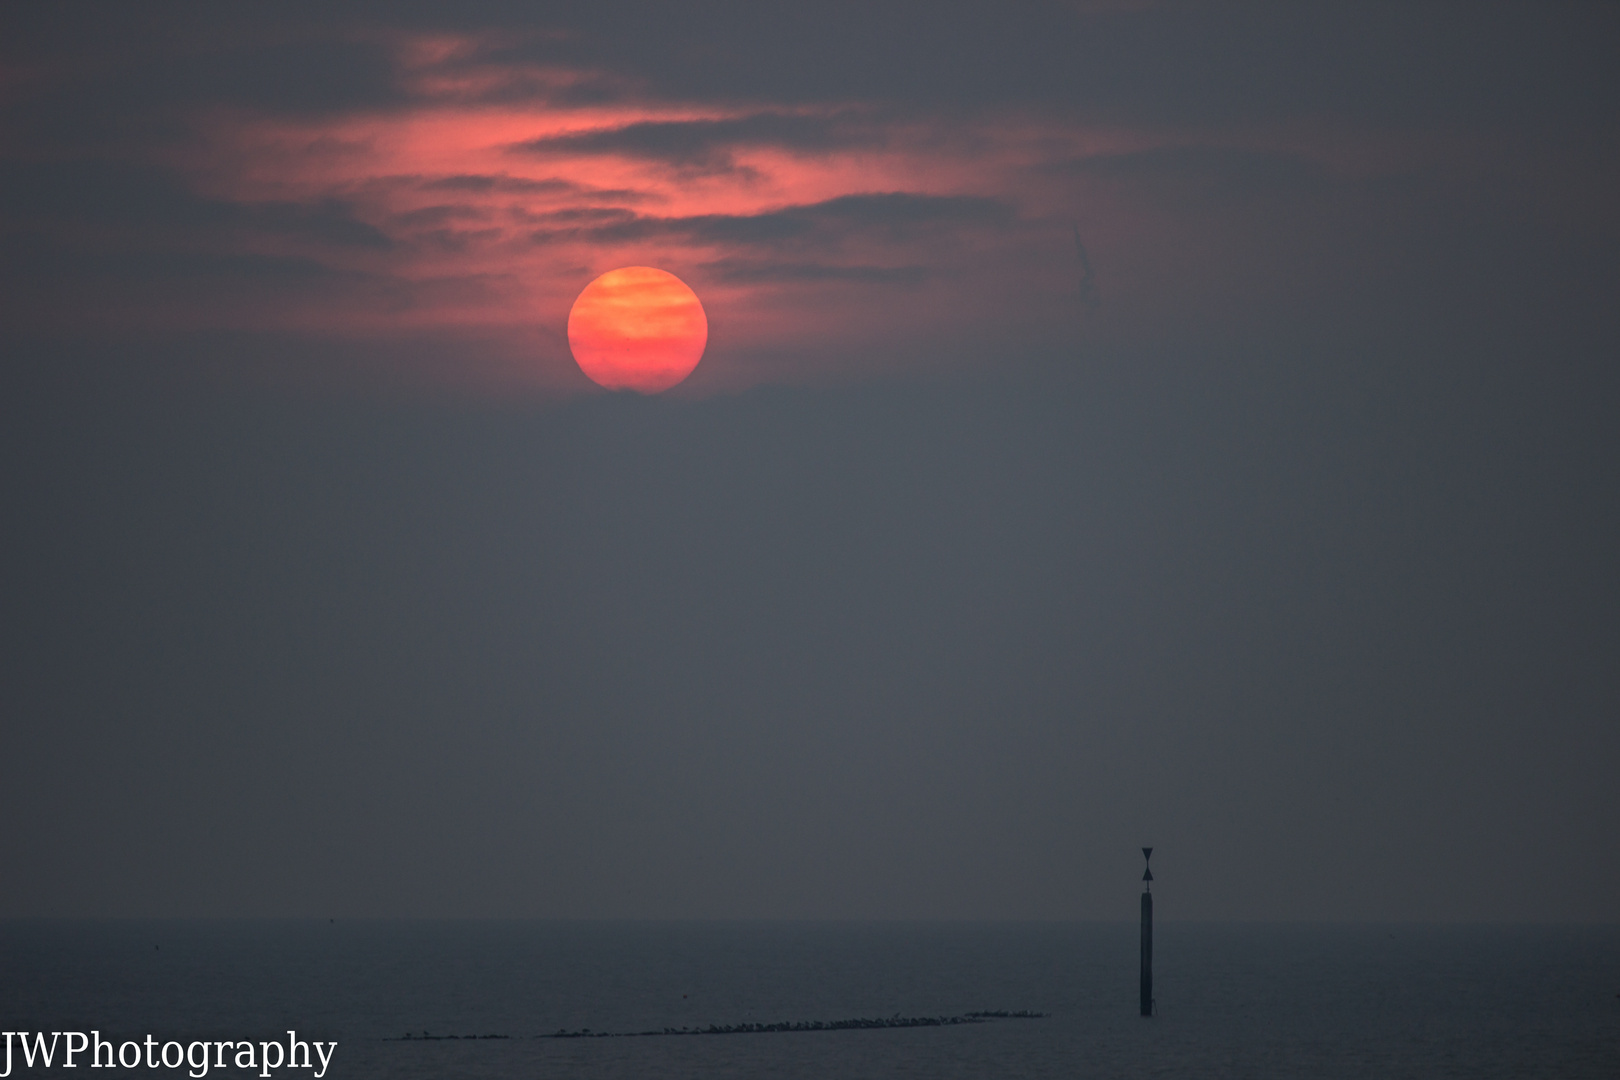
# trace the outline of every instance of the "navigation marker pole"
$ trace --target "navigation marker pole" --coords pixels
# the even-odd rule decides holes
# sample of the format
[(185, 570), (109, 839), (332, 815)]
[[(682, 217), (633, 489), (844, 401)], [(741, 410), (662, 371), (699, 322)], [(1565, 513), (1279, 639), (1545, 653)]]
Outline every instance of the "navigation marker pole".
[[(1143, 875), (1144, 889), (1141, 899), (1141, 960), (1140, 983), (1140, 1015), (1144, 1017), (1154, 1016), (1155, 1006), (1152, 989), (1152, 912), (1151, 882), (1153, 878), (1149, 865)], [(1144, 859), (1150, 862), (1152, 847), (1143, 847)]]

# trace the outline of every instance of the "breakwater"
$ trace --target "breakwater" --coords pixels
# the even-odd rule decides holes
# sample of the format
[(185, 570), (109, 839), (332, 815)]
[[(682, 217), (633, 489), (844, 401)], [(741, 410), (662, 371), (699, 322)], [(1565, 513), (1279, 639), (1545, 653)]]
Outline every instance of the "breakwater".
[[(743, 1022), (738, 1024), (672, 1027), (640, 1031), (617, 1032), (594, 1030), (589, 1028), (565, 1029), (528, 1036), (535, 1039), (560, 1039), (796, 1033), (954, 1026), (1004, 1020), (1043, 1019), (1048, 1014), (1031, 1011), (986, 1010), (953, 1015), (906, 1017), (896, 1014), (890, 1017), (854, 1018), (826, 1021)], [(432, 1041), (506, 1039), (514, 1037), (504, 1034), (464, 1035), (434, 1035), (425, 1030), (419, 1034), (408, 1032), (396, 1041), (428, 1042)]]

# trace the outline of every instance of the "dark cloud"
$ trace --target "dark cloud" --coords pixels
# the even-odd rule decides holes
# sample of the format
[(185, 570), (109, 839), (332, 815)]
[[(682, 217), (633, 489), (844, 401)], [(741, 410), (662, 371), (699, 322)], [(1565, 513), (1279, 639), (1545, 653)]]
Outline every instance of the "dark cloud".
[(241, 230), (297, 236), (335, 246), (385, 250), (393, 245), (388, 235), (358, 218), (349, 204), (334, 198), (305, 203), (282, 201), (240, 203), (197, 196), (168, 173), (121, 162), (91, 159), (59, 163), (11, 163), (0, 167), (0, 206), (5, 220), (36, 226), (46, 223), (78, 222), (164, 230)]
[(428, 207), (398, 215), (394, 219), (397, 223), (408, 227), (417, 226), (439, 226), (455, 221), (481, 221), (488, 220), (491, 214), (487, 208), (462, 204), (447, 204)]
[(652, 193), (630, 189), (599, 189), (555, 177), (539, 179), (494, 175), (462, 174), (419, 182), (420, 190), (474, 193), (497, 193), (564, 197), (573, 196), (623, 203), (640, 203), (660, 200)]
[(246, 286), (262, 283), (305, 283), (355, 280), (364, 276), (338, 270), (316, 259), (296, 256), (281, 256), (250, 253), (142, 253), (129, 256), (103, 257), (105, 265), (118, 268), (123, 276), (135, 278), (187, 278), (237, 281)]
[(756, 215), (757, 219), (836, 221), (857, 227), (899, 228), (940, 223), (954, 223), (984, 226), (1006, 226), (1016, 217), (1013, 208), (1002, 200), (977, 196), (946, 196), (893, 192), (841, 196), (802, 208), (795, 207), (765, 215)]
[(796, 241), (827, 242), (864, 234), (879, 239), (899, 239), (910, 233), (933, 227), (962, 228), (1003, 227), (1011, 223), (1016, 214), (1007, 203), (991, 198), (974, 196), (939, 196), (901, 193), (842, 196), (819, 203), (746, 216), (712, 215), (677, 220), (674, 227), (700, 241), (718, 244), (770, 245)]
[(273, 311), (280, 307), (327, 303), (336, 297), (364, 298), (368, 306), (398, 309), (411, 306), (411, 284), (347, 270), (314, 257), (263, 253), (144, 249), (118, 250), (74, 248), (36, 233), (0, 233), (0, 290), (9, 300), (7, 320), (12, 333), (51, 332), (68, 335), (113, 333), (126, 343), (168, 333), (157, 327), (204, 324), (248, 310)]
[(420, 186), (422, 190), (480, 192), (514, 192), (564, 195), (578, 193), (586, 189), (573, 182), (559, 178), (531, 179), (506, 176), (462, 174), (423, 181)]
[(540, 155), (614, 155), (661, 161), (677, 167), (721, 171), (735, 167), (733, 152), (742, 147), (763, 146), (805, 153), (819, 153), (848, 147), (881, 145), (885, 139), (881, 130), (846, 113), (823, 116), (765, 112), (742, 117), (717, 120), (639, 122), (619, 127), (535, 139), (513, 145), (513, 152)]
[(530, 215), (531, 219), (564, 226), (596, 226), (625, 224), (637, 220), (635, 212), (617, 207), (573, 207), (556, 211)]
[(352, 206), (340, 200), (239, 202), (197, 196), (165, 171), (96, 159), (51, 163), (10, 163), (0, 167), (0, 274), (6, 294), (18, 298), (17, 325), (99, 326), (107, 319), (141, 322), (152, 316), (207, 322), (249, 309), (265, 312), (287, 303), (320, 302), (334, 295), (368, 294), (371, 303), (394, 307), (409, 302), (408, 285), (336, 265), (339, 258), (391, 252), (396, 242), (381, 230), (355, 216)]
[(485, 65), (486, 55), (480, 54), (462, 63), (451, 63), (431, 69), (432, 76), (455, 79), (458, 74), (466, 74), (465, 89), (445, 89), (442, 84), (433, 85), (421, 95), (437, 103), (452, 101), (467, 105), (543, 105), (567, 108), (584, 108), (634, 101), (636, 97), (627, 79), (606, 73), (558, 78), (552, 73), (541, 70), (498, 70)]
[(416, 234), (411, 239), (413, 244), (420, 246), (430, 246), (446, 252), (464, 252), (479, 245), (495, 241), (503, 235), (503, 230), (496, 228), (469, 230), (462, 230), (439, 228)]
[(765, 284), (786, 283), (849, 282), (865, 284), (886, 284), (909, 285), (920, 283), (929, 276), (930, 270), (923, 266), (838, 265), (813, 262), (787, 262), (722, 259), (703, 264), (701, 268), (717, 279), (728, 282)]
[(898, 192), (842, 196), (814, 204), (788, 207), (753, 215), (705, 215), (671, 218), (627, 215), (609, 224), (571, 229), (540, 229), (531, 235), (537, 243), (565, 239), (604, 243), (622, 243), (664, 237), (680, 238), (702, 244), (776, 247), (783, 245), (833, 245), (861, 235), (892, 242), (931, 228), (1001, 228), (1010, 225), (1017, 215), (1012, 207), (1001, 200), (977, 196), (940, 196)]
[(189, 289), (205, 283), (212, 289), (226, 289), (233, 283), (245, 289), (359, 279), (363, 276), (338, 270), (315, 258), (247, 253), (168, 251), (78, 251), (45, 241), (37, 234), (15, 232), (3, 235), (5, 254), (0, 257), (0, 273), (20, 288), (53, 284), (122, 281), (160, 289), (169, 284), (184, 283)]
[(340, 200), (327, 199), (310, 204), (284, 202), (239, 204), (244, 224), (251, 228), (267, 231), (298, 232), (335, 245), (386, 250), (394, 243), (385, 233), (354, 216), (352, 207)]

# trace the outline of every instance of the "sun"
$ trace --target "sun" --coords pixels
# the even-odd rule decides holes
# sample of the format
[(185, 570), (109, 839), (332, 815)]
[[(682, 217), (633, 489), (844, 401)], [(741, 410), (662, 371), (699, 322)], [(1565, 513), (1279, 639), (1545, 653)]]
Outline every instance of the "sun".
[(645, 394), (659, 393), (683, 381), (697, 365), (706, 347), (708, 328), (706, 314), (696, 294), (675, 275), (652, 267), (634, 266), (611, 270), (589, 283), (575, 301), (570, 312), (567, 331), (571, 351), (580, 368), (593, 381), (610, 390), (631, 390)]

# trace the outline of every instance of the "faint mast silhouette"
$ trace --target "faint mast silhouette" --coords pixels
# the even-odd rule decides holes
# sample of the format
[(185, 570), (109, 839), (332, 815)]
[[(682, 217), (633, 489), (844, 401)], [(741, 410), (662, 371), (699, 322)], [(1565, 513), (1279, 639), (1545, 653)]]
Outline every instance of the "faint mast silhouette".
[(1071, 223), (1074, 243), (1081, 273), (1078, 295), (1081, 303), (1083, 313), (1090, 313), (1097, 307), (1099, 299), (1095, 276), (1088, 253), (1081, 240), (1077, 223)]
[(1152, 908), (1151, 885), (1153, 877), (1149, 866), (1153, 847), (1142, 847), (1144, 858), (1148, 865), (1143, 875), (1144, 889), (1141, 902), (1140, 1016), (1149, 1017), (1154, 1016), (1155, 1008), (1152, 986)]

